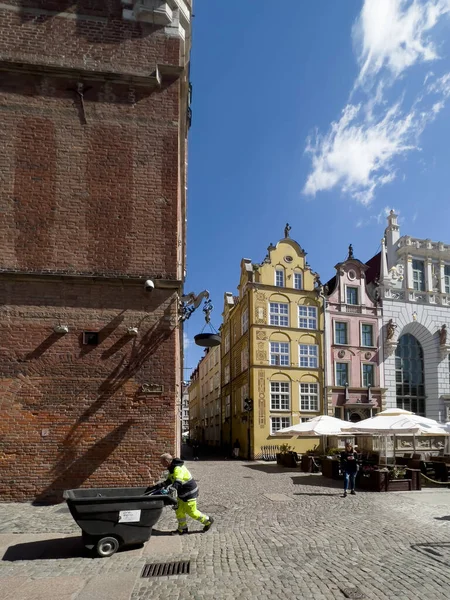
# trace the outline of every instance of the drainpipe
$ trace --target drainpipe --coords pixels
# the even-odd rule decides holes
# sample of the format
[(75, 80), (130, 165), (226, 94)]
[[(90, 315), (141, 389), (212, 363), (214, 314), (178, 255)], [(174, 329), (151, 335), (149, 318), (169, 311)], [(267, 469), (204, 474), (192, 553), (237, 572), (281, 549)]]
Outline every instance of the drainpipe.
[[(326, 315), (327, 301), (323, 290), (325, 289), (321, 285), (319, 293), (319, 297), (322, 299), (323, 305), (324, 322), (323, 333), (323, 369), (324, 385), (324, 389), (323, 414), (327, 414), (328, 409), (327, 402), (328, 404), (327, 387), (327, 352), (328, 348), (327, 346)], [(325, 401), (326, 403), (326, 409), (325, 406)]]

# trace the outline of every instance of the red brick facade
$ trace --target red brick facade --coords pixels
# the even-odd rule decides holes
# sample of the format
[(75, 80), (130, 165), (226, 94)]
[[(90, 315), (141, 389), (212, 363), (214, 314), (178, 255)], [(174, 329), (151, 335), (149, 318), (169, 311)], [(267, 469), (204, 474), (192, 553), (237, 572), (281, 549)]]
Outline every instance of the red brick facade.
[[(72, 487), (144, 485), (159, 474), (158, 457), (163, 451), (178, 450), (182, 368), (177, 295), (183, 280), (185, 232), (185, 157), (188, 41), (168, 35), (163, 26), (123, 19), (121, 0), (5, 0), (0, 7), (0, 303), (0, 500), (59, 500), (63, 490)], [(82, 336), (84, 331), (98, 332), (98, 345), (84, 345)], [(154, 293), (145, 292), (143, 283), (149, 277), (157, 283)], [(67, 325), (68, 333), (54, 333), (57, 325)], [(127, 331), (137, 326), (137, 337)]]

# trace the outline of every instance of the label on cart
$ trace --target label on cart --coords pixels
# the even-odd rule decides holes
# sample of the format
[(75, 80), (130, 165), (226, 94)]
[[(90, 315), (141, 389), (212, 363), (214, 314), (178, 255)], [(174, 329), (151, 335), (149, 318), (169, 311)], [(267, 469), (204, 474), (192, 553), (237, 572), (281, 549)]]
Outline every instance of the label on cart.
[(126, 510), (122, 511), (119, 511), (119, 523), (139, 522), (141, 517), (141, 510)]

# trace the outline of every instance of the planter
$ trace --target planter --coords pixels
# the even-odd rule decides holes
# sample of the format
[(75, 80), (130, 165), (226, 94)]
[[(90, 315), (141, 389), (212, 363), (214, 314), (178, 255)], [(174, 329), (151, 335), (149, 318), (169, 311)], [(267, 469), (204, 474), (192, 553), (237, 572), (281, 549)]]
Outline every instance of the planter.
[(323, 459), (322, 462), (322, 476), (336, 480), (341, 478), (340, 473), (340, 461), (333, 459)]
[(359, 488), (369, 491), (382, 492), (393, 491), (402, 491), (421, 490), (421, 485), (420, 470), (407, 471), (412, 477), (408, 479), (389, 479), (389, 473), (384, 471), (378, 471), (374, 470), (365, 475), (360, 473), (357, 480), (357, 484)]
[(292, 468), (296, 468), (297, 467), (297, 463), (295, 457), (295, 455), (291, 453), (277, 453), (276, 458), (277, 456), (277, 464), (281, 466)]
[(302, 472), (311, 473), (313, 470), (313, 461), (311, 456), (307, 455), (302, 455), (301, 462), (301, 468)]
[(394, 492), (401, 491), (410, 491), (412, 488), (412, 483), (411, 479), (392, 479), (394, 480), (389, 480), (388, 485), (388, 491)]
[(217, 346), (221, 344), (221, 338), (220, 334), (206, 333), (202, 333), (195, 336), (194, 339), (195, 344), (202, 347), (212, 347)]

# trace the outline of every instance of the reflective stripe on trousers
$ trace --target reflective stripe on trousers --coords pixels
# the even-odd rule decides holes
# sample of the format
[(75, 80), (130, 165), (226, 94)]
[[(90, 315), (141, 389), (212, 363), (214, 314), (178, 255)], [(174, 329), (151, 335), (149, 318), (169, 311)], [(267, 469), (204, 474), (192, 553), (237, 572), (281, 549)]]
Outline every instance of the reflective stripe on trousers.
[(205, 524), (209, 521), (209, 517), (201, 512), (197, 509), (197, 500), (195, 499), (184, 501), (178, 498), (178, 506), (176, 510), (176, 515), (178, 522), (178, 529), (181, 530), (187, 528), (186, 515), (193, 519)]

